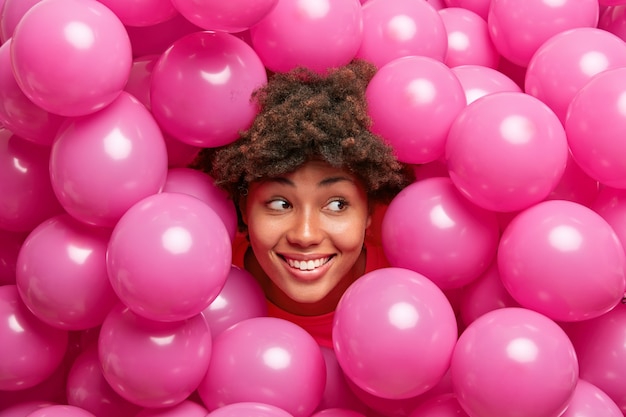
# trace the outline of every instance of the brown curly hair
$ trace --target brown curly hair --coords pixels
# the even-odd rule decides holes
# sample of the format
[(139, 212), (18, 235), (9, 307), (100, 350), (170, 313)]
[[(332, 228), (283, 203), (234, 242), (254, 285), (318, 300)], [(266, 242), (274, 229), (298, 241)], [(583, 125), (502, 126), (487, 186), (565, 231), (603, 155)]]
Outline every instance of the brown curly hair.
[(286, 73), (271, 74), (267, 84), (253, 94), (253, 99), (258, 106), (258, 113), (251, 127), (241, 133), (239, 140), (220, 148), (206, 148), (201, 151), (192, 166), (210, 174), (218, 186), (226, 190), (236, 203), (246, 191), (248, 183), (293, 172), (304, 163), (311, 160), (323, 160), (333, 166), (345, 168), (363, 182), (370, 204), (388, 203), (400, 190), (413, 181), (413, 170), (397, 160), (391, 147), (369, 130), (371, 120), (368, 114), (365, 93), (367, 85), (376, 72), (376, 67), (366, 61), (356, 60), (348, 65), (330, 70), (324, 76), (304, 68), (298, 68)]

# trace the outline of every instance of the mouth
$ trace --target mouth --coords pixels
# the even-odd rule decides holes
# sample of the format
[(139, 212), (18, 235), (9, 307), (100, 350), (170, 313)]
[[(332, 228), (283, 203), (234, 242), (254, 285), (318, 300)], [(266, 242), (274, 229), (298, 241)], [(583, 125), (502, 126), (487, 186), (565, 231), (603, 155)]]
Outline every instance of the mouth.
[(322, 257), (321, 258), (305, 260), (299, 260), (288, 258), (281, 256), (284, 261), (286, 262), (289, 267), (301, 271), (313, 271), (327, 264), (334, 256)]

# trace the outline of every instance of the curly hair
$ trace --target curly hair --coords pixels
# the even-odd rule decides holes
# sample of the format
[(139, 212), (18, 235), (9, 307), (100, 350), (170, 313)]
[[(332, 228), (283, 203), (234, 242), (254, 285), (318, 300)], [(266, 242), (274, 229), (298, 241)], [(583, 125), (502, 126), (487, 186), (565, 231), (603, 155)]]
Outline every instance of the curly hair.
[(367, 112), (366, 87), (376, 72), (376, 67), (366, 61), (356, 60), (347, 65), (329, 70), (324, 76), (304, 68), (298, 68), (286, 73), (277, 73), (270, 75), (268, 83), (254, 93), (252, 98), (258, 106), (258, 113), (250, 128), (240, 133), (240, 138), (234, 142), (221, 148), (206, 148), (201, 151), (192, 166), (210, 174), (218, 186), (226, 190), (236, 203), (246, 191), (248, 183), (293, 172), (304, 163), (311, 160), (322, 160), (333, 166), (348, 170), (362, 182), (371, 203), (388, 203), (400, 190), (413, 181), (413, 170), (398, 161), (391, 147), (381, 138), (370, 131), (371, 120)]

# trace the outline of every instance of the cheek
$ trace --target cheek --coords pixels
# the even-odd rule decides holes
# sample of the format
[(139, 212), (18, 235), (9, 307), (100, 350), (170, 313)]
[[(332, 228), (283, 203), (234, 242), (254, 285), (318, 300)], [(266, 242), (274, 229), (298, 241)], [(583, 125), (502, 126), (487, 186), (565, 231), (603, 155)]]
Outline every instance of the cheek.
[(362, 248), (365, 237), (365, 232), (368, 225), (366, 219), (350, 222), (339, 222), (328, 226), (328, 229), (333, 237), (334, 245), (345, 251), (353, 250), (359, 252)]

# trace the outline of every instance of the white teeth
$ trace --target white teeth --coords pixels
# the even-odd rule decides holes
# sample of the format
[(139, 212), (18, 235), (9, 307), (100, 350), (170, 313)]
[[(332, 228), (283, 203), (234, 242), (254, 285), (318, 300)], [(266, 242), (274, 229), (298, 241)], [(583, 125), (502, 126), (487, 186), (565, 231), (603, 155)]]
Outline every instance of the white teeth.
[(314, 260), (302, 261), (287, 259), (288, 265), (294, 268), (298, 269), (302, 271), (313, 270), (325, 264), (329, 260), (328, 256), (324, 258)]

